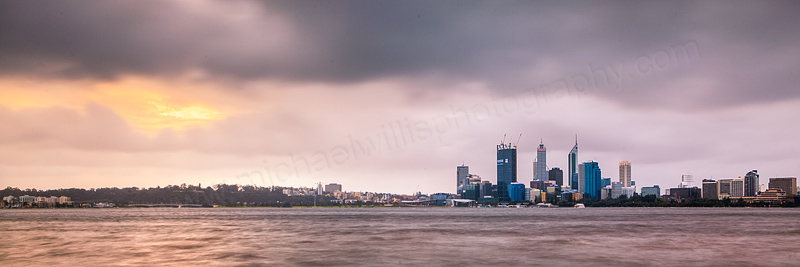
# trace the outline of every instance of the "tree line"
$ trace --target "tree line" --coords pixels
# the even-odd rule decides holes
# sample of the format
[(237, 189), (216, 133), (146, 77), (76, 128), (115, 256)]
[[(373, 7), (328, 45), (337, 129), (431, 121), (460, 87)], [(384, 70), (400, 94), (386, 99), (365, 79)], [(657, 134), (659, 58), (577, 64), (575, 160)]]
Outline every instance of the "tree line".
[(66, 196), (76, 203), (97, 203), (102, 202), (113, 203), (118, 206), (126, 206), (130, 204), (199, 204), (210, 207), (215, 205), (236, 207), (245, 206), (267, 206), (278, 207), (301, 206), (311, 206), (315, 204), (319, 206), (340, 205), (330, 201), (334, 198), (327, 196), (289, 196), (283, 193), (283, 187), (260, 187), (249, 185), (236, 185), (220, 184), (213, 187), (185, 186), (170, 185), (165, 187), (145, 188), (130, 187), (124, 188), (105, 188), (87, 189), (77, 188), (42, 190), (32, 189), (23, 189), (8, 187), (0, 191), (0, 196), (5, 197), (11, 195), (17, 197), (24, 195), (37, 196)]

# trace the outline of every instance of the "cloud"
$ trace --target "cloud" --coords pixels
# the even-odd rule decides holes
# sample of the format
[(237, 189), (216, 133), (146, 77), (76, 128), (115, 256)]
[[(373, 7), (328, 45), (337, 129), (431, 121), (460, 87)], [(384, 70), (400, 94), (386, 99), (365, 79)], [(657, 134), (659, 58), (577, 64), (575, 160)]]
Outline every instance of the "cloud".
[[(583, 2), (546, 3), (512, 2), (493, 3), (473, 2), (411, 2), (359, 1), (323, 3), (300, 1), (251, 3), (181, 2), (161, 3), (139, 1), (133, 2), (56, 3), (6, 2), (0, 16), (1, 43), (0, 56), (6, 63), (0, 72), (9, 75), (31, 74), (76, 79), (112, 79), (129, 74), (168, 77), (195, 72), (217, 80), (242, 81), (272, 80), (353, 83), (397, 77), (417, 77), (438, 76), (442, 79), (483, 82), (496, 91), (515, 92), (577, 74), (591, 74), (591, 66), (603, 66), (626, 61), (634, 69), (640, 56), (652, 56), (675, 45), (697, 42), (703, 56), (693, 64), (671, 65), (671, 72), (645, 77), (647, 82), (635, 84), (645, 90), (658, 90), (662, 82), (674, 80), (710, 80), (717, 86), (709, 96), (696, 100), (716, 105), (797, 97), (797, 90), (787, 89), (798, 82), (790, 70), (796, 69), (799, 55), (794, 48), (799, 41), (794, 27), (796, 4), (784, 2), (761, 4), (737, 2), (724, 6), (682, 2), (661, 3)], [(627, 100), (658, 102), (663, 98), (633, 93)], [(673, 95), (684, 95), (695, 88), (669, 88)], [(444, 86), (438, 90), (460, 90), (451, 86)]]
[[(582, 160), (597, 159), (605, 173), (613, 173), (618, 160), (631, 160), (647, 182), (666, 183), (688, 168), (700, 175), (731, 175), (760, 165), (790, 173), (799, 171), (775, 156), (796, 151), (797, 143), (789, 133), (796, 132), (797, 74), (800, 62), (797, 4), (792, 2), (733, 2), (724, 4), (683, 2), (480, 2), (476, 1), (414, 2), (368, 1), (326, 2), (295, 1), (287, 2), (114, 2), (42, 3), (25, 1), (0, 3), (0, 125), (10, 125), (0, 132), (2, 170), (15, 176), (46, 181), (48, 176), (64, 175), (91, 184), (105, 173), (125, 173), (156, 185), (164, 175), (183, 178), (202, 176), (205, 181), (246, 181), (237, 174), (274, 171), (279, 164), (300, 162), (298, 174), (279, 182), (305, 186), (318, 181), (351, 183), (353, 189), (412, 192), (418, 184), (432, 191), (452, 191), (452, 166), (465, 162), (486, 179), (494, 180), (494, 146), (505, 132), (514, 137), (523, 132), (520, 154), (520, 177), (527, 180), (536, 142), (542, 138), (550, 151), (551, 166), (564, 166), (575, 133), (580, 135)], [(346, 163), (331, 164), (335, 148), (350, 147)], [(322, 170), (302, 171), (311, 161), (327, 155), (329, 163)], [(370, 141), (384, 147), (368, 155), (363, 151)], [(410, 133), (398, 142), (396, 126)]]

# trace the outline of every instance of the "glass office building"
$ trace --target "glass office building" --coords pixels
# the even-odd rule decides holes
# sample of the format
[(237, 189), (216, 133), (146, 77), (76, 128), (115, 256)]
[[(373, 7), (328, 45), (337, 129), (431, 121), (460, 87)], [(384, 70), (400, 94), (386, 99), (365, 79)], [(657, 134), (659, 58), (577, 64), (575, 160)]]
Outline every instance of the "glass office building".
[(572, 189), (579, 189), (578, 164), (578, 151), (577, 134), (575, 144), (571, 151), (569, 152), (568, 159), (568, 168), (567, 179), (569, 179), (569, 184)]
[(601, 182), (602, 178), (601, 175), (601, 171), (598, 162), (591, 161), (582, 163), (581, 166), (583, 167), (582, 172), (583, 179), (584, 198), (596, 199), (600, 199)]
[(525, 191), (525, 185), (522, 183), (513, 182), (508, 185), (509, 199), (509, 200), (513, 202), (516, 201), (523, 201), (524, 199), (525, 194), (524, 189)]
[(508, 186), (512, 183), (517, 182), (517, 147), (510, 144), (499, 144), (497, 148), (497, 196), (500, 201), (510, 201)]

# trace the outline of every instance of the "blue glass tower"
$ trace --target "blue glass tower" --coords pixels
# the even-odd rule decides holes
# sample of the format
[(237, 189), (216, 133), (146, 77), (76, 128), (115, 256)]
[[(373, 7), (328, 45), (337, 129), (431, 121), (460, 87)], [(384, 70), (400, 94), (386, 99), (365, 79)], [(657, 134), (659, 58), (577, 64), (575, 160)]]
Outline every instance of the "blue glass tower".
[(581, 166), (583, 166), (584, 181), (583, 182), (585, 186), (584, 198), (596, 199), (600, 199), (600, 191), (602, 187), (602, 182), (601, 171), (598, 162), (591, 161), (582, 163)]
[(525, 184), (513, 182), (508, 185), (509, 195), (509, 200), (512, 201), (522, 201), (524, 198), (525, 193), (524, 192), (525, 188)]
[(578, 169), (578, 151), (577, 134), (575, 144), (568, 156), (568, 168), (567, 179), (569, 179), (569, 184), (571, 188), (577, 190), (579, 187), (579, 183), (578, 178), (579, 180)]
[(512, 183), (517, 181), (517, 153), (516, 146), (509, 144), (501, 144), (497, 146), (497, 196), (499, 201), (510, 201), (508, 186)]

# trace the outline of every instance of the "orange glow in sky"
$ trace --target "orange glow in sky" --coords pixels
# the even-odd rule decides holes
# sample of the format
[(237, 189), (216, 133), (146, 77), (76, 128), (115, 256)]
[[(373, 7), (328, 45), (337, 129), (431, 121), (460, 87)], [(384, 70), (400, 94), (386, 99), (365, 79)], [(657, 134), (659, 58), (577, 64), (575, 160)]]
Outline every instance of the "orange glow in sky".
[(159, 82), (139, 79), (125, 79), (117, 81), (95, 83), (81, 82), (77, 83), (55, 81), (42, 84), (29, 81), (20, 81), (0, 83), (0, 105), (16, 110), (28, 108), (65, 107), (82, 111), (86, 104), (93, 102), (110, 108), (118, 115), (123, 118), (134, 128), (143, 133), (154, 134), (163, 129), (183, 130), (189, 127), (206, 125), (211, 122), (226, 118), (225, 114), (220, 108), (208, 103), (182, 95), (168, 95), (164, 89), (170, 86)]

